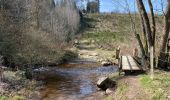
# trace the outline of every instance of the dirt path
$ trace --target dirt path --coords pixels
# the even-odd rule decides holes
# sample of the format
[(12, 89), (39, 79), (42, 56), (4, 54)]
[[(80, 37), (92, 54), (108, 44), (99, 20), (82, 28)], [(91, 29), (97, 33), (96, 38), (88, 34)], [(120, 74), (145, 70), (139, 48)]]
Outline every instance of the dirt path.
[(147, 96), (141, 93), (145, 93), (144, 92), (141, 86), (140, 87), (139, 77), (137, 76), (127, 76), (127, 78), (126, 79), (129, 85), (129, 88), (126, 94), (125, 95), (127, 96), (129, 100), (133, 100), (131, 99), (136, 100), (143, 99), (143, 96)]
[[(126, 76), (124, 77), (118, 81), (119, 86), (118, 88), (115, 92), (114, 99), (119, 100), (150, 100), (149, 97), (148, 95), (147, 97), (147, 94), (143, 89), (140, 84), (139, 76)], [(126, 87), (126, 90), (122, 90), (121, 90), (122, 85), (123, 87), (125, 89)], [(123, 91), (120, 96), (120, 94), (119, 94), (120, 90)], [(127, 86), (125, 86), (121, 84), (127, 84)]]
[(117, 60), (115, 58), (115, 51), (111, 50), (106, 50), (97, 46), (92, 42), (94, 41), (90, 41), (86, 39), (81, 39), (76, 41), (78, 41), (78, 42), (75, 46), (74, 48), (71, 48), (78, 53), (78, 58), (83, 60), (90, 61), (99, 62), (101, 63), (103, 61), (111, 61), (113, 63), (117, 63)]

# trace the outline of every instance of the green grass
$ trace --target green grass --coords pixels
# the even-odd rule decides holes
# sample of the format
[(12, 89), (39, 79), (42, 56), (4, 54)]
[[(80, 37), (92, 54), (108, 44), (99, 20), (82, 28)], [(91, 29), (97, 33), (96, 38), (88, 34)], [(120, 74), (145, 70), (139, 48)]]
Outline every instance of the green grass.
[(141, 75), (140, 81), (142, 86), (144, 87), (144, 89), (148, 91), (151, 95), (152, 100), (164, 100), (167, 98), (165, 97), (169, 95), (168, 92), (170, 88), (170, 74), (167, 72), (160, 71), (156, 71), (155, 73), (154, 80), (151, 79), (149, 75)]
[(0, 100), (9, 100), (8, 97), (4, 96), (0, 96)]
[(116, 32), (109, 32), (105, 31), (107, 32), (99, 32), (89, 33), (85, 34), (83, 38), (86, 39), (90, 40), (91, 42), (93, 40), (97, 43), (107, 43), (122, 42), (126, 42), (124, 41), (128, 39), (125, 39), (125, 35), (124, 37), (123, 34)]
[(141, 80), (140, 80), (142, 84), (145, 88), (151, 87), (153, 83), (154, 82), (150, 79), (149, 75), (142, 75), (141, 78)]
[(123, 95), (128, 91), (129, 87), (128, 83), (124, 82), (125, 83), (118, 84), (117, 91), (116, 90), (116, 95), (118, 95), (121, 99), (122, 100), (126, 100), (127, 99), (126, 96)]
[(104, 100), (114, 100), (111, 98), (113, 97), (109, 95), (107, 96), (106, 96)]
[(13, 97), (12, 100), (26, 100), (26, 98), (25, 97), (16, 95), (16, 96)]
[[(86, 21), (89, 25), (93, 27), (87, 27), (86, 34), (84, 34), (82, 39), (88, 40), (90, 41), (94, 41), (96, 42), (92, 42), (96, 45), (105, 49), (109, 49), (110, 50), (115, 49), (115, 47), (128, 43), (128, 45), (132, 43), (130, 42), (134, 39), (133, 34), (131, 31), (130, 21), (127, 17), (129, 16), (125, 14), (121, 15), (123, 14), (88, 14), (86, 17)], [(140, 20), (137, 20), (136, 25), (140, 27)], [(139, 19), (138, 16), (137, 19)]]

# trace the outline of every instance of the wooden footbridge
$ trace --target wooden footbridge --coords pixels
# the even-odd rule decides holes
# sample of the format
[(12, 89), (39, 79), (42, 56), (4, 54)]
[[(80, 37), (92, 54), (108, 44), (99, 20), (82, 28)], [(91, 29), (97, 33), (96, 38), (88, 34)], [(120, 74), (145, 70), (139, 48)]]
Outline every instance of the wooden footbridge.
[(116, 50), (116, 59), (118, 59), (119, 63), (119, 75), (122, 71), (126, 73), (127, 71), (127, 73), (137, 71), (143, 71), (143, 69), (141, 65), (138, 65), (140, 64), (136, 61), (139, 61), (135, 58), (138, 58), (138, 53), (137, 49), (134, 49), (133, 52), (133, 56), (129, 55), (125, 56), (125, 55), (120, 56), (120, 48), (119, 46)]
[(132, 72), (137, 71), (142, 71), (143, 69), (142, 68), (132, 56), (128, 55), (129, 56), (120, 56), (119, 61), (119, 73), (123, 71), (123, 72), (127, 73), (125, 72), (130, 72), (134, 71)]

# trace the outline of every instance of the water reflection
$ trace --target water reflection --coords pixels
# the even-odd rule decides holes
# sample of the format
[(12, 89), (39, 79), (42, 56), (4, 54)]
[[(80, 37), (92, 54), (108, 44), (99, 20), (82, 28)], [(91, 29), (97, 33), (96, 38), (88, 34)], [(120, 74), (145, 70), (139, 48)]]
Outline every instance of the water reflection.
[[(42, 78), (46, 83), (46, 84), (44, 88), (41, 92), (42, 99), (47, 100), (76, 100), (82, 98), (87, 95), (96, 91), (96, 84), (95, 84), (98, 78), (99, 77), (116, 71), (116, 68), (112, 66), (104, 67), (93, 67), (95, 66), (99, 66), (95, 64), (94, 63), (89, 66), (89, 63), (85, 64), (73, 64), (65, 65), (57, 67), (52, 67), (36, 69), (33, 71), (40, 73), (37, 75), (41, 76), (45, 76)], [(86, 67), (87, 66), (89, 67)]]

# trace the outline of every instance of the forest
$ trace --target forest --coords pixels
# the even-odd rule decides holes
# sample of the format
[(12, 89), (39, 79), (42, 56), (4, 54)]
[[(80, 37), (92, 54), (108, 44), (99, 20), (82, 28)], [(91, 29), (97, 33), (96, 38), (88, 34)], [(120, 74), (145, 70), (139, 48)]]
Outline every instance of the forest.
[(20, 0), (16, 1), (10, 0), (1, 0), (1, 37), (1, 44), (0, 49), (2, 57), (3, 56), (7, 66), (20, 66), (32, 64), (39, 64), (51, 62), (55, 63), (60, 60), (60, 59), (63, 55), (63, 53), (62, 49), (66, 48), (69, 42), (74, 36), (79, 29), (79, 15), (74, 3), (70, 0), (66, 0), (57, 5), (53, 2), (50, 0), (43, 0), (45, 1), (39, 0)]
[(83, 100), (165, 100), (170, 100), (170, 40), (169, 36), (170, 30), (170, 0), (88, 0), (0, 0), (0, 100)]

